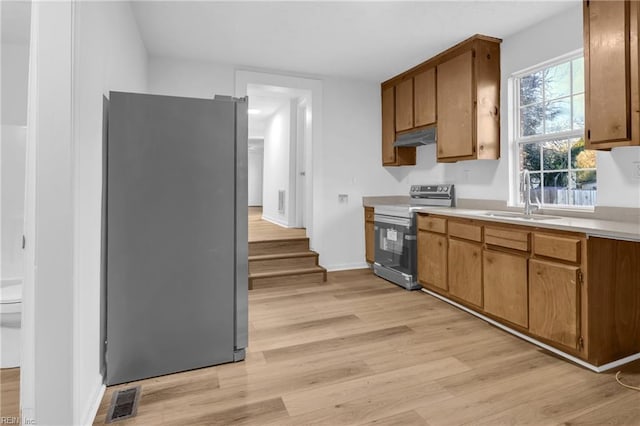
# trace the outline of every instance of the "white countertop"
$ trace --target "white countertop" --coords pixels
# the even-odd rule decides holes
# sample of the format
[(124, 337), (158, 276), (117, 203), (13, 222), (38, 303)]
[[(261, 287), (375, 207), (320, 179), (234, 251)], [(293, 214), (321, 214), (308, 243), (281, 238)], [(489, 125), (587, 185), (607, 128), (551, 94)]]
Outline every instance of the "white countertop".
[[(640, 241), (640, 217), (636, 223), (595, 219), (567, 217), (558, 217), (554, 215), (550, 215), (558, 218), (539, 220), (535, 220), (520, 218), (514, 218), (494, 216), (487, 215), (488, 210), (475, 210), (451, 207), (422, 207), (413, 209), (418, 212), (436, 214), (455, 217), (521, 225), (539, 228), (543, 228), (585, 233), (590, 236), (636, 241)], [(510, 211), (505, 213), (515, 213)]]

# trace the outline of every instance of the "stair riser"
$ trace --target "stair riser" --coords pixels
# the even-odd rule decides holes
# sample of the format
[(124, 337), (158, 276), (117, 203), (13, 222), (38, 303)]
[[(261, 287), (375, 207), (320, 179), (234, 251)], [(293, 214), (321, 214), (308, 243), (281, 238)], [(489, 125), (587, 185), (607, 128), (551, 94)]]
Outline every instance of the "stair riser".
[(249, 269), (250, 273), (255, 273), (277, 271), (291, 269), (299, 269), (316, 266), (318, 265), (318, 256), (306, 256), (302, 257), (298, 256), (298, 257), (283, 258), (279, 259), (257, 260), (249, 260)]
[(322, 272), (315, 272), (315, 273), (295, 275), (291, 275), (279, 277), (257, 278), (250, 278), (249, 283), (251, 289), (258, 289), (275, 287), (296, 286), (322, 284), (325, 279), (325, 274)]
[(257, 255), (278, 254), (297, 252), (304, 252), (309, 250), (309, 243), (307, 238), (302, 240), (267, 241), (253, 242), (249, 242), (249, 256)]

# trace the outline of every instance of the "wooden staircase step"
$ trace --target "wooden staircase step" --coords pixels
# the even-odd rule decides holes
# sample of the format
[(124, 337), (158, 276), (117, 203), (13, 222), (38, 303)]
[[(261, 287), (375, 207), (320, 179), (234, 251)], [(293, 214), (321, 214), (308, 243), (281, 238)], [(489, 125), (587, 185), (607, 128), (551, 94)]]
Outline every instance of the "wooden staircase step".
[(249, 289), (283, 286), (298, 286), (302, 284), (319, 284), (326, 281), (327, 270), (320, 266), (314, 266), (305, 268), (291, 269), (253, 273), (249, 274)]
[(306, 237), (297, 237), (295, 238), (288, 238), (273, 240), (250, 241), (248, 245), (248, 252), (249, 256), (287, 253), (296, 252), (304, 252), (309, 250), (309, 239)]
[(299, 269), (311, 267), (318, 265), (318, 253), (311, 251), (304, 252), (285, 253), (249, 256), (249, 269), (250, 273), (256, 273), (272, 271), (277, 271), (293, 269)]

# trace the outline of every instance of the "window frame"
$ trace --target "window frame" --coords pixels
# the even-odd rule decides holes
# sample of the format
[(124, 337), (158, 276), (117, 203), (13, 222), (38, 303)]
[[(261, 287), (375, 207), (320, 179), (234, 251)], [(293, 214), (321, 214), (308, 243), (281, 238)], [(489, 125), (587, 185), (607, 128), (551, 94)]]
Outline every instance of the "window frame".
[[(520, 172), (519, 168), (520, 160), (520, 145), (532, 143), (537, 143), (541, 146), (543, 141), (560, 140), (569, 140), (575, 138), (585, 138), (585, 129), (580, 129), (526, 136), (520, 136), (521, 125), (520, 118), (520, 78), (554, 66), (569, 62), (584, 56), (584, 49), (578, 49), (512, 73), (508, 80), (508, 98), (509, 106), (508, 110), (509, 144), (510, 193), (508, 206), (523, 207), (524, 203), (520, 202)], [(541, 208), (546, 209), (594, 211), (595, 205), (553, 204), (541, 204)], [(570, 76), (571, 93), (568, 95), (552, 99), (572, 99), (574, 95), (573, 88), (573, 72)], [(597, 175), (597, 162), (594, 169), (558, 169), (557, 172), (584, 171), (595, 170)], [(573, 105), (571, 101), (571, 119), (573, 120)], [(542, 104), (548, 101), (543, 97)], [(597, 199), (597, 186), (596, 188), (596, 201)], [(541, 163), (541, 170), (544, 170)], [(542, 154), (540, 159), (542, 163)]]

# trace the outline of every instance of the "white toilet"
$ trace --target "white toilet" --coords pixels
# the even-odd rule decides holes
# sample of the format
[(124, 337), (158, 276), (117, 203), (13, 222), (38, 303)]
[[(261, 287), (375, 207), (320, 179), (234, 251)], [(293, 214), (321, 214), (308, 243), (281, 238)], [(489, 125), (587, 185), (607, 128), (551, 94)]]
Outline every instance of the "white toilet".
[(22, 302), (22, 281), (18, 279), (2, 280), (0, 283), (0, 368), (11, 368), (20, 366), (20, 336), (21, 324)]

